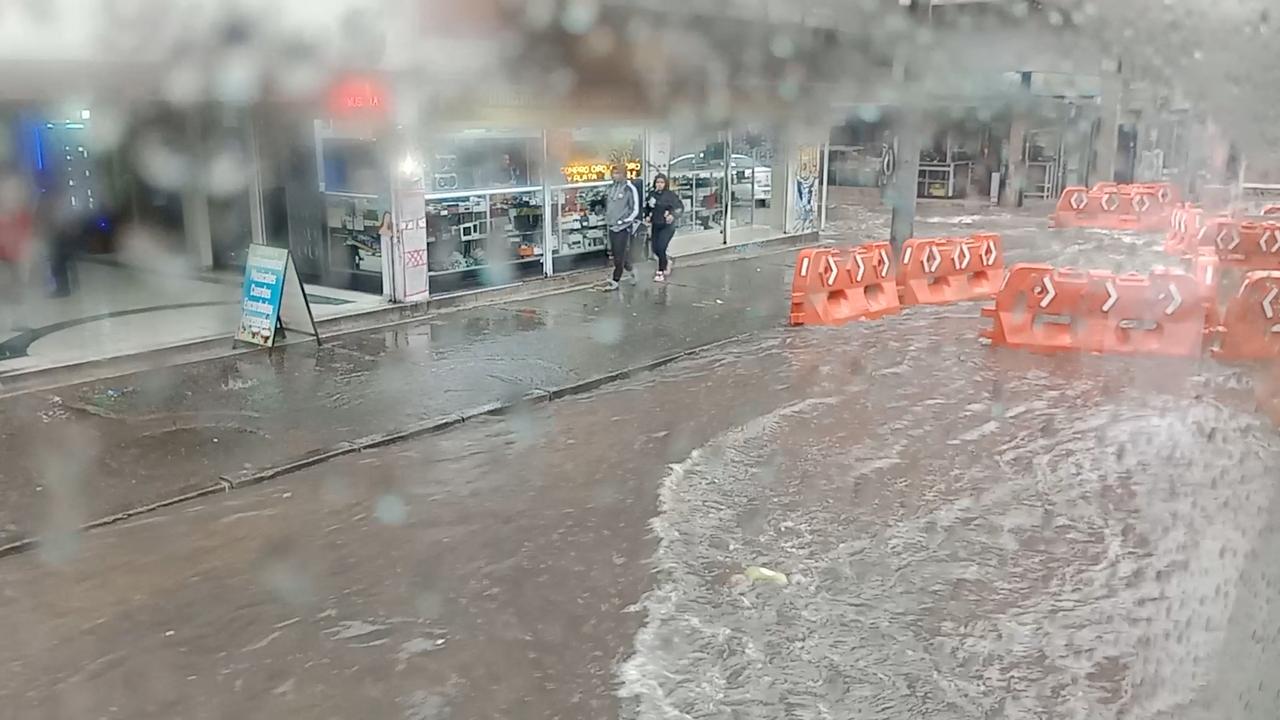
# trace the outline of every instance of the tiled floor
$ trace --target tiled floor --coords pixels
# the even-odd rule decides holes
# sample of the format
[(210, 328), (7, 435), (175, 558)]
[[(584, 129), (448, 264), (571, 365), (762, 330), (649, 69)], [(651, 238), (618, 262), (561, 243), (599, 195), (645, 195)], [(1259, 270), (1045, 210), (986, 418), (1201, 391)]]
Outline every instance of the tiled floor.
[[(65, 298), (47, 298), (36, 281), (22, 299), (6, 299), (0, 314), (0, 374), (118, 356), (219, 337), (230, 339), (238, 317), (239, 279), (236, 274), (195, 276), (139, 269), (93, 260), (77, 263), (75, 294)], [(307, 287), (317, 320), (382, 305), (381, 297), (326, 288)]]

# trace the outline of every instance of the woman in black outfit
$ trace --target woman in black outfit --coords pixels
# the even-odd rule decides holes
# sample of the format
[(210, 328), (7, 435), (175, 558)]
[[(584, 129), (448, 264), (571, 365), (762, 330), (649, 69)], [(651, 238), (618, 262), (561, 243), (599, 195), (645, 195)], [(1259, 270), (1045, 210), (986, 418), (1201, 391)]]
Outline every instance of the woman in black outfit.
[(671, 266), (667, 253), (671, 241), (674, 235), (677, 220), (684, 209), (681, 199), (670, 189), (667, 175), (659, 173), (655, 176), (652, 189), (649, 194), (645, 206), (645, 214), (651, 225), (652, 249), (658, 260), (658, 268), (653, 279), (657, 282), (664, 282)]

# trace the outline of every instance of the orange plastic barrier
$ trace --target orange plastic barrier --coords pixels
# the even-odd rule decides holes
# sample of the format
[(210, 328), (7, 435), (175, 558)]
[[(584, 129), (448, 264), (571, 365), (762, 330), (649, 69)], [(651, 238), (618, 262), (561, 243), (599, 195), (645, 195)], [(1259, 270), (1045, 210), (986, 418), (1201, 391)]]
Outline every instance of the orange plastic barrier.
[(996, 292), (1003, 277), (1004, 263), (1002, 243), (999, 234), (979, 233), (969, 237), (913, 238), (905, 242), (898, 270), (898, 282), (903, 305), (940, 304), (991, 297)]
[(1223, 274), (1217, 254), (1212, 248), (1203, 247), (1198, 249), (1192, 260), (1191, 273), (1196, 280), (1198, 285), (1205, 314), (1205, 327), (1206, 333), (1211, 334), (1217, 331), (1220, 315), (1218, 298)]
[(1200, 235), (1204, 221), (1204, 211), (1190, 203), (1176, 204), (1170, 214), (1170, 228), (1166, 237), (1164, 248), (1166, 253), (1180, 257), (1195, 257), (1200, 243)]
[(898, 311), (900, 307), (899, 295), (893, 271), (891, 245), (887, 242), (877, 242), (854, 247), (848, 250), (829, 248), (813, 248), (801, 250), (797, 257), (792, 283), (790, 325), (825, 325), (840, 324), (858, 319), (870, 319)]
[(1259, 222), (1221, 216), (1206, 223), (1199, 237), (1201, 246), (1214, 247), (1223, 266), (1247, 270), (1280, 270), (1280, 220)]
[(1248, 272), (1240, 289), (1227, 306), (1219, 332), (1219, 345), (1212, 350), (1216, 358), (1226, 360), (1256, 360), (1280, 358), (1280, 272), (1270, 271)]
[(1090, 228), (1145, 231), (1158, 230), (1166, 225), (1174, 208), (1178, 203), (1177, 194), (1168, 183), (1124, 185), (1112, 183), (1098, 183), (1091, 189), (1077, 186), (1065, 188), (1058, 202), (1052, 220), (1053, 228)]
[(1265, 216), (1269, 216), (1280, 215), (1280, 205), (1275, 204), (1271, 204), (1264, 207), (1261, 212), (1261, 215)]
[(1191, 357), (1201, 354), (1204, 337), (1204, 311), (1196, 279), (1183, 272), (1157, 268), (1149, 276), (1136, 274), (1116, 275), (1110, 272), (1057, 269), (1047, 265), (1018, 264), (1011, 268), (993, 306), (983, 309), (983, 316), (993, 319), (993, 327), (982, 332), (993, 344), (1035, 350), (1069, 350), (1114, 354), (1152, 354)]

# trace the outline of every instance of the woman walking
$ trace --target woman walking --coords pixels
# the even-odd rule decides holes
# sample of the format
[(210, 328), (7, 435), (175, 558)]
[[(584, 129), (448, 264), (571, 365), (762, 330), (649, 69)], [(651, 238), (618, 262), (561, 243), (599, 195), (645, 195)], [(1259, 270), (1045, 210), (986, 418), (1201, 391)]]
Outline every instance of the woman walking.
[(664, 282), (673, 268), (668, 255), (669, 246), (674, 235), (677, 221), (684, 209), (683, 203), (676, 193), (670, 190), (667, 175), (659, 173), (655, 176), (652, 189), (647, 198), (645, 209), (646, 217), (651, 225), (651, 235), (652, 249), (658, 260), (658, 267), (654, 277), (655, 282)]

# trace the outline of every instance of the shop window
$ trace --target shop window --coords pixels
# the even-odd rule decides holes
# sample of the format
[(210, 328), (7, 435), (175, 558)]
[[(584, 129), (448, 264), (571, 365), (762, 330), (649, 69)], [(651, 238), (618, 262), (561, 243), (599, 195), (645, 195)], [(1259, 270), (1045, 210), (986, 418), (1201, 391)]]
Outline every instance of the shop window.
[(551, 249), (554, 269), (559, 272), (590, 264), (599, 264), (607, 254), (607, 229), (605, 221), (606, 195), (614, 166), (626, 167), (628, 177), (643, 198), (643, 132), (631, 129), (577, 129), (569, 131), (553, 131), (548, 134), (549, 160), (557, 165), (556, 183), (551, 188), (551, 205), (555, 220), (552, 234)]
[(390, 228), (390, 207), (384, 196), (326, 193), (325, 204), (330, 278), (346, 277), (343, 287), (368, 292), (381, 292), (384, 269), (383, 245)]
[(729, 184), (732, 203), (730, 218), (733, 227), (743, 227), (755, 225), (768, 225), (770, 220), (774, 185), (773, 168), (775, 157), (774, 145), (770, 136), (753, 128), (734, 132), (731, 140), (729, 172)]
[[(317, 265), (324, 269), (319, 278), (322, 285), (370, 293), (381, 293), (387, 265), (384, 256), (384, 245), (390, 237), (390, 200), (388, 163), (375, 139), (330, 137), (320, 139), (321, 155), (321, 177), (324, 201), (325, 242)], [(307, 255), (307, 249), (295, 248), (295, 252)]]
[(673, 190), (680, 196), (686, 209), (675, 243), (696, 235), (704, 238), (705, 242), (724, 241), (725, 207), (728, 201), (728, 156), (730, 152), (723, 134), (718, 132), (706, 132), (686, 136), (676, 133), (673, 138), (669, 173)]
[(543, 274), (544, 201), (542, 184), (543, 135), (526, 131), (472, 131), (439, 138), (431, 142), (426, 155), (426, 215), (430, 287), (433, 294), (500, 285)]

